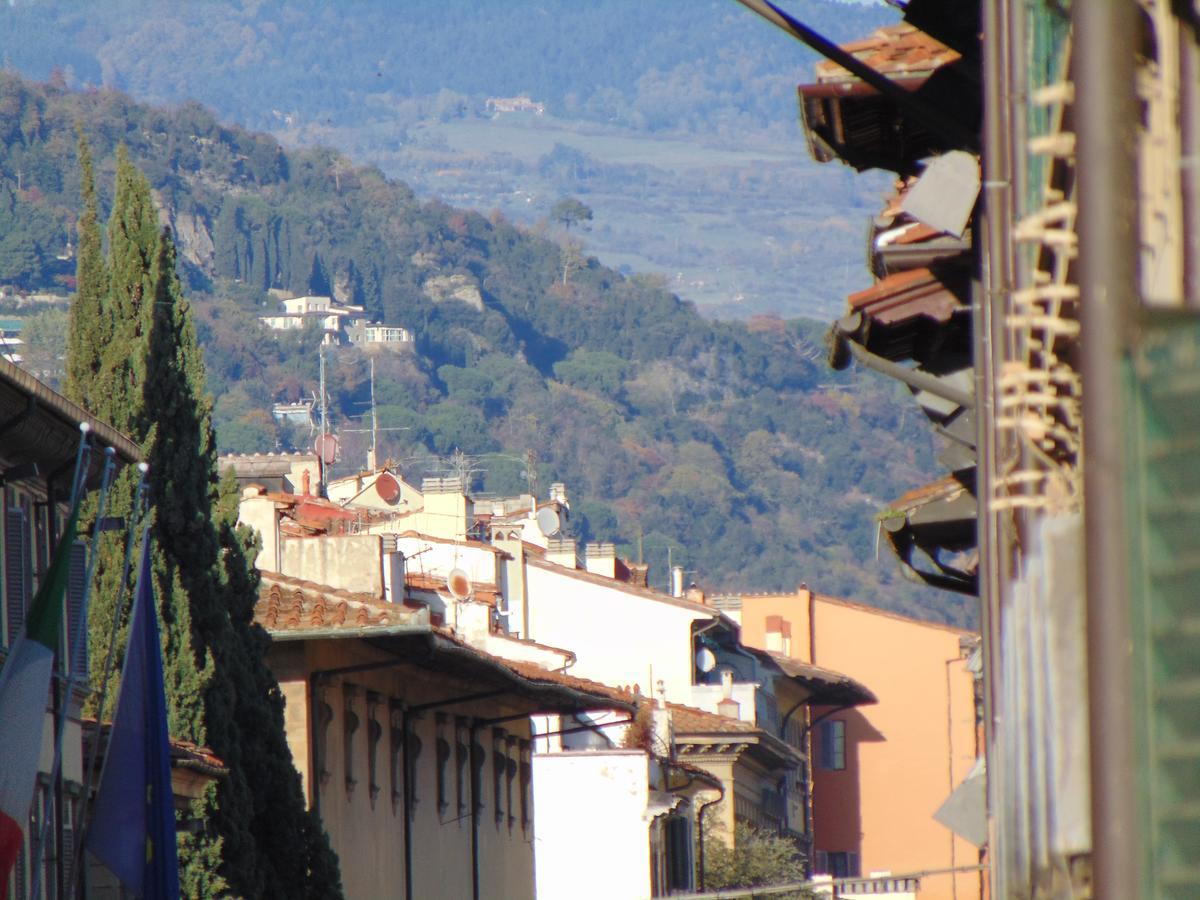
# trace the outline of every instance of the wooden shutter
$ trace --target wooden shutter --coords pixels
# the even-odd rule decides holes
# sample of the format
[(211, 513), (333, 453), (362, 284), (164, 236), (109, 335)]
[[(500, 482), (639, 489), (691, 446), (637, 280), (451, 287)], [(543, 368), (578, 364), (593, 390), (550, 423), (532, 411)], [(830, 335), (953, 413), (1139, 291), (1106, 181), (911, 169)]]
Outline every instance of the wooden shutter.
[(7, 639), (10, 647), (22, 632), (30, 591), (29, 538), (25, 511), (19, 508), (6, 509), (4, 532), (4, 586), (6, 613)]
[[(85, 607), (84, 603), (86, 590), (87, 548), (83, 541), (76, 539), (71, 548), (71, 552), (67, 594), (66, 638), (65, 644), (69, 649), (70, 673), (83, 676), (86, 680), (88, 669), (88, 638)], [(71, 646), (78, 634), (80, 639), (77, 646)]]

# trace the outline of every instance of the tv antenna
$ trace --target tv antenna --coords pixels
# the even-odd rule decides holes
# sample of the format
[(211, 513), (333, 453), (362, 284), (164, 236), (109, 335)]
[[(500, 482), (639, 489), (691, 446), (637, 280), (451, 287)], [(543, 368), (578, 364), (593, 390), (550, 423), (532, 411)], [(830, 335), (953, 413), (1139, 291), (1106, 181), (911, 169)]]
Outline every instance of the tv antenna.
[(375, 361), (372, 357), (370, 361), (370, 406), (369, 413), (372, 427), (361, 429), (340, 429), (346, 433), (368, 433), (372, 436), (367, 456), (367, 469), (372, 472), (376, 471), (378, 466), (378, 436), (380, 432), (395, 432), (409, 430), (408, 427), (388, 427), (380, 428), (378, 423), (377, 408), (375, 392)]

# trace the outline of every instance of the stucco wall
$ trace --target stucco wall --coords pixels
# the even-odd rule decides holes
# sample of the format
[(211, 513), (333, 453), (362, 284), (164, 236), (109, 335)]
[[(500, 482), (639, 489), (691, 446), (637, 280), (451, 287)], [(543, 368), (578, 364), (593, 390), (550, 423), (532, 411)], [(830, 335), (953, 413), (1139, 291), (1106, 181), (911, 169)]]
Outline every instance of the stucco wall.
[(526, 566), (526, 585), (529, 607), (530, 639), (573, 650), (578, 658), (570, 673), (616, 686), (638, 684), (645, 695), (657, 690), (656, 683), (661, 679), (669, 701), (687, 704), (692, 703), (692, 675), (691, 622), (711, 617), (702, 612), (623, 591), (617, 581), (611, 587), (572, 577), (567, 570), (531, 565)]
[[(318, 766), (326, 775), (316, 784), (322, 821), (340, 858), (345, 895), (352, 900), (404, 897), (404, 801), (393, 798), (393, 790), (403, 793), (403, 767), (392, 777), (393, 742), (389, 701), (394, 700), (410, 705), (445, 701), (477, 691), (479, 686), (420, 669), (399, 667), (338, 676), (324, 687), (322, 699), (331, 714), (324, 741), (325, 758)], [(460, 812), (453, 749), (446, 770), (444, 807), (437, 798), (439, 720), (433, 709), (415, 718), (413, 731), (420, 749), (414, 765), (412, 819), (413, 897), (471, 897), (472, 878), (470, 764)], [(507, 776), (502, 780), (500, 821), (496, 820), (492, 730), (480, 729), (483, 765), (480, 782), (479, 847), (480, 897), (498, 900), (533, 897), (533, 810), (525, 824), (520, 816), (520, 775), (514, 778), (510, 818)], [(308, 758), (307, 737), (318, 738), (307, 697), (308, 681), (301, 673), (361, 663), (368, 658), (357, 641), (322, 641), (306, 645), (297, 661), (298, 647), (278, 643), (271, 651), (271, 664), (286, 680), (288, 742), (298, 763)], [(484, 718), (511, 715), (521, 708), (502, 697), (486, 701), (447, 705), (441, 735), (456, 747), (456, 716)], [(382, 729), (375, 750), (375, 794), (371, 791), (368, 691), (379, 694), (374, 719)], [(352, 685), (351, 709), (360, 722), (350, 742), (352, 787), (347, 786), (346, 746), (347, 684)], [(516, 740), (528, 739), (528, 719), (519, 718), (502, 726)]]
[[(854, 677), (876, 693), (880, 703), (834, 714), (846, 724), (846, 769), (837, 772), (821, 768), (818, 731), (813, 731), (814, 833), (817, 850), (860, 853), (862, 873), (882, 869), (897, 873), (978, 863), (978, 850), (933, 819), (933, 814), (975, 763), (977, 749), (972, 675), (960, 658), (960, 640), (967, 632), (933, 623), (926, 623), (817, 595), (812, 605), (814, 654), (810, 653), (809, 598), (805, 591), (793, 595), (743, 597), (743, 639), (760, 647), (766, 647), (766, 616), (781, 615), (790, 622), (792, 656)], [(979, 897), (979, 877), (974, 874), (923, 878), (921, 896), (930, 900), (968, 900)]]
[(381, 556), (381, 539), (376, 535), (363, 534), (296, 538), (283, 538), (281, 545), (282, 574), (345, 590), (383, 596), (383, 578)]
[[(535, 755), (534, 760), (535, 826), (534, 856), (537, 897), (552, 900), (556, 898), (640, 900), (650, 895), (651, 863), (647, 811), (649, 771), (647, 755), (640, 751), (580, 752)], [(621, 861), (612, 866), (605, 861)]]

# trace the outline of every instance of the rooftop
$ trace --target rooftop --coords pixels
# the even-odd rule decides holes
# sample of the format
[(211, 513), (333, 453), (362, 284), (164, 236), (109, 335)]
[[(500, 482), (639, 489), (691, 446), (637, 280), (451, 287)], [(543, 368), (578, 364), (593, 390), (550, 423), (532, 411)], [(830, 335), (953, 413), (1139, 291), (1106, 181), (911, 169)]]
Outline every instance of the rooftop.
[(340, 628), (361, 628), (409, 624), (414, 622), (418, 612), (414, 607), (385, 603), (382, 599), (369, 594), (345, 591), (272, 572), (263, 572), (259, 596), (254, 611), (255, 621), (272, 633), (288, 632), (295, 633), (312, 632)]
[[(939, 68), (961, 58), (960, 54), (906, 22), (881, 27), (867, 37), (841, 45), (842, 49), (847, 51), (860, 61), (881, 73), (895, 79), (926, 77)], [(857, 81), (849, 72), (830, 60), (820, 60), (815, 66), (817, 83)]]

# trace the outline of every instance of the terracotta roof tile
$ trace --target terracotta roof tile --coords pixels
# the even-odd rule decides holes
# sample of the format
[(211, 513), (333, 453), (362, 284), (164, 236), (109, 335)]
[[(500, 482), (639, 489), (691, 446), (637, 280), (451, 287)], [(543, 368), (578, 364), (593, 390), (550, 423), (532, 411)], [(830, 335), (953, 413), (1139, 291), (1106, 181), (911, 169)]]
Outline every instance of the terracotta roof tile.
[[(960, 58), (960, 54), (923, 32), (906, 23), (900, 23), (879, 28), (868, 37), (841, 45), (842, 49), (852, 54), (855, 58), (879, 72), (893, 78), (927, 76), (935, 70)], [(846, 70), (829, 60), (822, 60), (815, 65), (817, 82), (851, 81), (858, 80)]]
[(762, 731), (756, 725), (733, 718), (678, 704), (668, 703), (673, 726), (677, 732), (688, 734), (746, 734)]
[(254, 612), (255, 621), (271, 632), (312, 630), (342, 626), (361, 627), (394, 625), (403, 624), (411, 618), (413, 610), (406, 606), (386, 603), (380, 598), (369, 594), (344, 591), (275, 573), (263, 572), (259, 595)]

